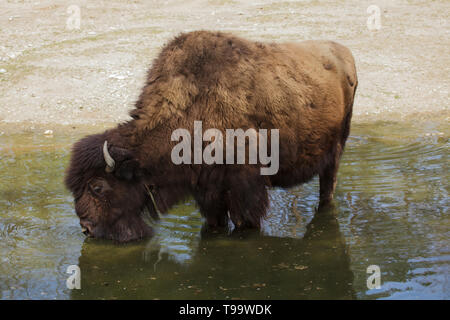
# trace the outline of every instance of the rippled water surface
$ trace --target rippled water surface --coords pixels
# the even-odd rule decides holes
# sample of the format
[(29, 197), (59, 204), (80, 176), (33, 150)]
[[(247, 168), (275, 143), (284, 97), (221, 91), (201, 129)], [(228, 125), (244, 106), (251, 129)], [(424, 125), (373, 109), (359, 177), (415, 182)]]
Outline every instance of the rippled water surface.
[[(162, 220), (153, 239), (124, 245), (84, 238), (73, 208), (73, 199), (63, 186), (64, 170), (68, 162), (70, 145), (81, 136), (80, 132), (50, 137), (34, 134), (1, 134), (0, 140), (0, 299), (155, 299), (239, 298), (306, 299), (327, 298), (336, 299), (423, 298), (450, 299), (450, 250), (449, 187), (449, 125), (431, 123), (418, 126), (392, 123), (354, 124), (341, 165), (334, 209), (315, 214), (318, 198), (318, 180), (289, 190), (274, 189), (270, 192), (271, 208), (261, 234), (253, 232), (222, 234), (202, 234), (203, 221), (193, 200), (178, 205)], [(82, 290), (66, 289), (67, 269), (68, 265), (80, 265)], [(367, 289), (367, 268), (375, 264), (381, 269), (381, 289)]]

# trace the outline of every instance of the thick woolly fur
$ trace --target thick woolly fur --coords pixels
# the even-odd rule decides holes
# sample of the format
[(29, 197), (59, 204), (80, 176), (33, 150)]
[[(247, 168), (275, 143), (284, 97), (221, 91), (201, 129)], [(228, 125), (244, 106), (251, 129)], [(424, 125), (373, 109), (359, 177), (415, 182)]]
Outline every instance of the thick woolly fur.
[[(92, 224), (92, 235), (124, 241), (133, 240), (150, 234), (136, 219), (140, 211), (150, 201), (143, 185), (151, 186), (158, 209), (164, 213), (177, 202), (190, 195), (194, 197), (209, 227), (227, 226), (229, 217), (237, 228), (259, 227), (269, 205), (267, 188), (273, 186), (288, 187), (307, 182), (316, 175), (320, 175), (320, 205), (326, 205), (332, 200), (339, 161), (350, 129), (353, 102), (357, 84), (357, 79), (353, 56), (347, 48), (332, 41), (310, 41), (287, 43), (265, 43), (249, 41), (233, 35), (219, 32), (197, 31), (179, 35), (164, 47), (148, 72), (147, 80), (134, 109), (130, 112), (131, 120), (101, 134), (87, 137), (75, 144), (65, 183), (73, 193), (76, 201), (84, 203), (76, 206), (78, 215)], [(216, 128), (223, 132), (227, 129), (279, 129), (279, 171), (273, 176), (260, 175), (260, 165), (190, 164), (174, 165), (171, 160), (171, 150), (178, 143), (170, 141), (174, 129), (185, 128), (193, 134), (194, 121), (202, 121), (203, 129)], [(106, 173), (102, 147), (106, 139), (111, 154), (118, 164), (114, 173)], [(109, 195), (88, 195), (92, 179), (103, 179), (108, 186)], [(117, 216), (110, 217), (112, 210)], [(96, 234), (96, 228), (103, 231)]]

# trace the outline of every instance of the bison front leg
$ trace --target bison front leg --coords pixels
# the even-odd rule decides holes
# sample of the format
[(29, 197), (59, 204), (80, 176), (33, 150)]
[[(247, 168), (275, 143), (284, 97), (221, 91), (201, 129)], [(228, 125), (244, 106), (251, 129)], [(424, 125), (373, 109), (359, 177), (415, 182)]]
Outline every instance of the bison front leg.
[(335, 189), (337, 184), (337, 174), (340, 160), (342, 152), (342, 148), (340, 144), (338, 144), (335, 151), (333, 153), (329, 162), (323, 169), (319, 175), (320, 179), (320, 198), (319, 209), (327, 206), (332, 203), (334, 196)]
[(227, 208), (224, 197), (224, 191), (223, 186), (225, 177), (226, 169), (222, 167), (217, 166), (215, 167), (204, 167), (201, 171), (197, 171), (197, 177), (196, 184), (193, 189), (195, 190), (193, 195), (199, 207), (201, 214), (206, 220), (204, 231), (226, 228), (228, 225), (229, 219), (227, 213), (228, 208)]
[(268, 197), (266, 176), (261, 175), (258, 167), (243, 166), (228, 170), (227, 175), (225, 201), (227, 205), (229, 217), (237, 229), (254, 228), (260, 229), (261, 225), (261, 220), (265, 217), (269, 202)]
[(227, 228), (229, 220), (227, 213), (227, 208), (223, 196), (219, 193), (217, 189), (213, 188), (203, 193), (198, 193), (195, 197), (201, 213), (206, 220), (206, 225), (204, 229), (207, 231), (212, 230)]

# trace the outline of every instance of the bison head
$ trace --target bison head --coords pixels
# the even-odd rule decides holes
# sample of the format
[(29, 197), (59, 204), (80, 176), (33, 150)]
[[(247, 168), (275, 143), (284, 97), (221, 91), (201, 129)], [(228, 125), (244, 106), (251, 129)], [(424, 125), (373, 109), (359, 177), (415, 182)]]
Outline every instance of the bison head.
[(133, 152), (128, 149), (113, 144), (108, 145), (107, 134), (91, 135), (74, 144), (70, 165), (67, 171), (65, 181), (68, 188), (73, 194), (75, 201), (75, 209), (80, 221), (83, 233), (95, 238), (104, 238), (124, 242), (151, 236), (153, 232), (148, 222), (148, 213), (154, 218), (158, 218), (158, 210), (149, 184), (144, 181), (144, 171), (140, 167), (138, 160), (134, 157)]

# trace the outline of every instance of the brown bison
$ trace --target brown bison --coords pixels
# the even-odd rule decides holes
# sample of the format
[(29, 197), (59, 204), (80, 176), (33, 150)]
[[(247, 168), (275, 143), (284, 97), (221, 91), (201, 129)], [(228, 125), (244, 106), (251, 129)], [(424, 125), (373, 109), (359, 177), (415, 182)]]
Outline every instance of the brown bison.
[[(191, 195), (195, 199), (209, 227), (226, 227), (230, 218), (236, 228), (258, 228), (265, 215), (269, 204), (267, 188), (273, 186), (288, 187), (306, 182), (318, 174), (320, 178), (320, 206), (327, 205), (333, 198), (339, 161), (349, 134), (353, 103), (357, 82), (354, 60), (348, 49), (334, 42), (324, 41), (308, 41), (296, 43), (269, 43), (253, 42), (228, 34), (217, 32), (197, 31), (179, 35), (165, 46), (149, 70), (146, 83), (134, 109), (130, 112), (131, 120), (105, 132), (86, 137), (75, 144), (65, 182), (75, 197), (75, 209), (85, 233), (93, 237), (113, 239), (122, 242), (152, 235), (152, 229), (146, 222), (145, 212), (156, 218), (176, 203)], [(175, 129), (184, 128), (193, 133), (195, 121), (201, 121), (204, 129), (215, 128), (224, 132), (229, 129), (279, 129), (279, 169), (275, 175), (261, 175), (260, 170), (263, 164), (174, 164), (170, 154), (176, 143), (170, 139)]]

